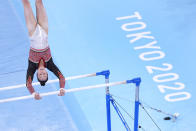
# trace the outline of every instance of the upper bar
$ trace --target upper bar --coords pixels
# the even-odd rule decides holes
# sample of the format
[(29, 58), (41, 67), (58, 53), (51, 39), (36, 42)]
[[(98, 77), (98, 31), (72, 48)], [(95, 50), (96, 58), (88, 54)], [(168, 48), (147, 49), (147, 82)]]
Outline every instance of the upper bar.
[[(98, 74), (94, 73), (90, 73), (92, 74), (78, 75), (79, 76), (66, 77), (65, 80), (70, 80), (83, 78), (88, 77), (96, 76)], [(9, 90), (14, 89), (25, 87), (26, 87), (26, 84), (22, 84), (18, 85), (5, 87), (1, 87), (0, 90), (1, 91)], [(48, 82), (48, 84), (58, 82), (59, 80), (60, 79), (57, 79), (53, 80), (48, 80), (47, 84)], [(36, 82), (31, 85), (35, 86), (41, 84), (38, 82)]]

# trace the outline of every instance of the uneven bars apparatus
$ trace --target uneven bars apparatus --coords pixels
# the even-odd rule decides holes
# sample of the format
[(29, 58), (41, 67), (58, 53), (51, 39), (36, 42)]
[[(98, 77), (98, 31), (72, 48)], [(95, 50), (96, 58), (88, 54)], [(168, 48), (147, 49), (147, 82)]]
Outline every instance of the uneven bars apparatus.
[[(105, 76), (105, 84), (102, 84), (90, 86), (80, 87), (81, 88), (66, 89), (66, 93), (92, 89), (97, 88), (106, 87), (106, 103), (107, 121), (107, 131), (111, 131), (111, 119), (110, 108), (111, 96), (109, 92), (109, 87), (112, 86), (132, 83), (136, 84), (135, 100), (135, 104), (134, 123), (134, 131), (138, 131), (138, 127), (139, 109), (139, 103), (140, 105), (139, 98), (139, 87), (141, 82), (141, 78), (135, 78), (131, 80), (127, 80), (123, 81), (109, 83), (109, 79), (110, 71), (108, 70), (104, 71), (90, 74), (81, 75), (70, 77), (66, 77), (65, 80), (70, 80), (82, 78), (96, 76)], [(4, 103), (9, 102), (21, 100), (33, 98), (32, 94), (27, 96), (16, 97), (4, 99), (0, 99), (0, 103)], [(13, 89), (22, 88), (26, 86), (25, 84), (21, 84), (21, 85), (12, 86), (0, 88), (0, 91), (10, 90)], [(54, 95), (59, 93), (59, 91), (52, 91), (54, 92), (41, 93), (40, 95), (41, 97), (45, 96)], [(54, 83), (60, 81), (57, 79), (53, 80), (50, 80), (46, 83)], [(33, 86), (38, 85), (39, 85), (39, 82), (37, 82), (32, 84)]]

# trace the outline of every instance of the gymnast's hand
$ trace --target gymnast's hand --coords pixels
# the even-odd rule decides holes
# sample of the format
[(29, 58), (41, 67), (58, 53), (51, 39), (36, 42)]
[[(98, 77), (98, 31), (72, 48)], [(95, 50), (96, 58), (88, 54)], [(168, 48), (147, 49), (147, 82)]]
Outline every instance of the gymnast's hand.
[(64, 96), (66, 91), (65, 90), (64, 88), (60, 88), (58, 96)]
[(33, 95), (35, 100), (40, 100), (41, 98), (42, 97), (38, 94), (40, 93), (35, 92), (31, 95)]

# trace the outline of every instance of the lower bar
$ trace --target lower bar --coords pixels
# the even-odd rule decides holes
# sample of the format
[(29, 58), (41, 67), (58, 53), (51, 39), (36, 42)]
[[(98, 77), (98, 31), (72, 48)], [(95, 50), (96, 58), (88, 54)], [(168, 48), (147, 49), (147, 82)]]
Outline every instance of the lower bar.
[[(66, 93), (72, 92), (76, 92), (79, 91), (92, 89), (105, 87), (108, 86), (112, 86), (124, 84), (129, 84), (125, 81), (118, 81), (120, 82), (115, 82), (111, 83), (103, 84), (96, 85), (83, 87), (70, 89), (66, 89)], [(8, 102), (21, 100), (33, 98), (33, 95), (30, 95), (26, 96), (16, 97), (4, 99), (0, 99), (0, 103), (3, 103)], [(40, 95), (41, 97), (45, 96), (54, 95), (59, 93), (59, 91), (52, 91), (54, 92), (41, 93)]]

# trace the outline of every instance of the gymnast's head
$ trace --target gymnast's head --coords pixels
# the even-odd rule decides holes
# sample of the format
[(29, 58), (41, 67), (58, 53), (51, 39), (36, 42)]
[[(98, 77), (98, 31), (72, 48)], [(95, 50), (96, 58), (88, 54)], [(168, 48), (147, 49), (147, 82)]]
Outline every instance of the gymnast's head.
[(45, 86), (45, 84), (48, 80), (48, 74), (45, 68), (46, 67), (39, 67), (37, 71), (37, 78), (40, 83), (41, 86)]

